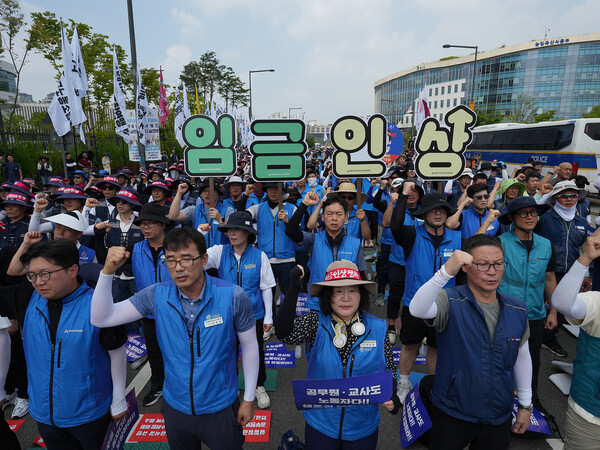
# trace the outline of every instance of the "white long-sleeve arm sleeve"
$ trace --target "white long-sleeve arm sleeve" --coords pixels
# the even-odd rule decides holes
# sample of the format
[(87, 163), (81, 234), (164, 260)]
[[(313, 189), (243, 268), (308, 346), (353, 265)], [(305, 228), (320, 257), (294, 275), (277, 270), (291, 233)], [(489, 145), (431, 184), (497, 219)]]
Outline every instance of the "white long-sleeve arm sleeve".
[(585, 303), (577, 296), (587, 271), (587, 267), (576, 261), (557, 286), (553, 293), (551, 302), (553, 307), (566, 316), (581, 320), (585, 317), (587, 310)]
[(261, 291), (262, 297), (264, 305), (265, 313), (263, 324), (273, 324), (272, 309), (272, 288), (268, 288)]
[(259, 353), (255, 327), (253, 327), (244, 332), (238, 332), (237, 334), (242, 353), (242, 365), (244, 372), (244, 380), (245, 384), (244, 399), (246, 401), (254, 401), (256, 395), (256, 391), (259, 367)]
[(8, 332), (8, 328), (3, 328), (5, 329), (0, 329), (0, 401), (4, 400), (6, 396), (6, 391), (5, 393), (4, 387), (6, 380), (11, 358), (11, 343), (10, 336)]
[(444, 193), (449, 196), (450, 195), (452, 195), (453, 180), (448, 180), (445, 185), (444, 189)]
[(34, 212), (30, 217), (30, 221), (28, 231), (36, 231), (42, 233), (49, 233), (53, 231), (53, 227), (52, 223), (48, 223), (48, 222), (41, 224), (41, 217), (42, 219), (41, 213)]
[(100, 273), (97, 285), (92, 298), (91, 311), (91, 323), (96, 326), (101, 328), (105, 328), (124, 324), (138, 320), (143, 317), (130, 301), (126, 300), (118, 303), (113, 303), (112, 290), (112, 285), (113, 275), (107, 275)]
[(437, 307), (435, 300), (445, 285), (453, 277), (447, 273), (443, 265), (434, 275), (433, 277), (420, 287), (411, 300), (409, 308), (410, 312), (413, 316), (425, 319), (430, 319), (435, 318), (437, 311)]
[(111, 363), (111, 375), (113, 387), (111, 410), (112, 416), (117, 415), (127, 410), (127, 405), (125, 397), (126, 383), (126, 354), (125, 345), (113, 350), (109, 350), (109, 354)]
[(532, 382), (532, 363), (527, 340), (525, 343), (521, 343), (516, 361), (514, 367), (514, 373), (515, 383), (517, 391), (517, 395), (519, 403), (525, 406), (531, 405), (532, 401), (532, 390), (531, 386)]

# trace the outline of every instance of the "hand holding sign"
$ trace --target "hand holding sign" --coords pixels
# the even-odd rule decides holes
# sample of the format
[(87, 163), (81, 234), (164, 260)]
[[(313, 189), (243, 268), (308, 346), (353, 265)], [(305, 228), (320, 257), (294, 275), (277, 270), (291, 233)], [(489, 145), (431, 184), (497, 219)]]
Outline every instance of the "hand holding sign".
[(476, 122), (476, 114), (464, 105), (460, 105), (445, 115), (445, 122), (448, 128), (441, 127), (437, 119), (429, 117), (423, 122), (416, 141), (415, 147), (418, 153), (415, 163), (415, 168), (419, 177), (426, 180), (441, 180), (458, 178), (466, 165), (464, 152), (472, 137), (470, 129)]

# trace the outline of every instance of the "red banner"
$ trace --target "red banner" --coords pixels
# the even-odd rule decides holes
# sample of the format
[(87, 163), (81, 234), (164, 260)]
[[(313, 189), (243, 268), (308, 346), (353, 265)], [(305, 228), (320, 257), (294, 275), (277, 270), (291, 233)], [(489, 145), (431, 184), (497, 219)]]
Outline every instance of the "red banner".
[(131, 442), (167, 442), (167, 438), (164, 421), (162, 414), (148, 414), (143, 414), (143, 415), (134, 430), (129, 440)]
[(270, 427), (271, 419), (271, 411), (265, 410), (261, 410), (259, 411), (255, 411), (255, 415), (253, 420), (243, 427), (243, 433), (245, 437), (245, 442), (269, 442)]

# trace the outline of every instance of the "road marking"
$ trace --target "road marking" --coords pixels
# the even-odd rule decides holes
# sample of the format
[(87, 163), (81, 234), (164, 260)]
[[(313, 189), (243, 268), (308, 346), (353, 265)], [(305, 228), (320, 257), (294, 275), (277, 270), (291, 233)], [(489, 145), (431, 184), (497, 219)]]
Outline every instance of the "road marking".
[(146, 362), (139, 371), (140, 372), (136, 375), (127, 388), (125, 392), (129, 393), (133, 387), (134, 389), (135, 387), (136, 397), (140, 395), (145, 385), (149, 382), (151, 375), (151, 371), (150, 366), (148, 362)]
[(562, 450), (564, 445), (563, 441), (559, 439), (547, 439), (546, 441), (550, 446), (553, 450)]

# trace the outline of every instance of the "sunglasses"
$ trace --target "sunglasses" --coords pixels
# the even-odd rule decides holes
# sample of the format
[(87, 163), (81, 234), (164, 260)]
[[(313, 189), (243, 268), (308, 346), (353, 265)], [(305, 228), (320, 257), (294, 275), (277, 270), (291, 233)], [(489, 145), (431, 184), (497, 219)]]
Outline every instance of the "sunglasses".
[(574, 193), (570, 193), (572, 194), (562, 194), (558, 195), (558, 198), (563, 199), (573, 199), (578, 198), (578, 194)]
[(476, 200), (489, 199), (489, 195), (485, 194), (487, 195), (474, 196), (473, 199)]

